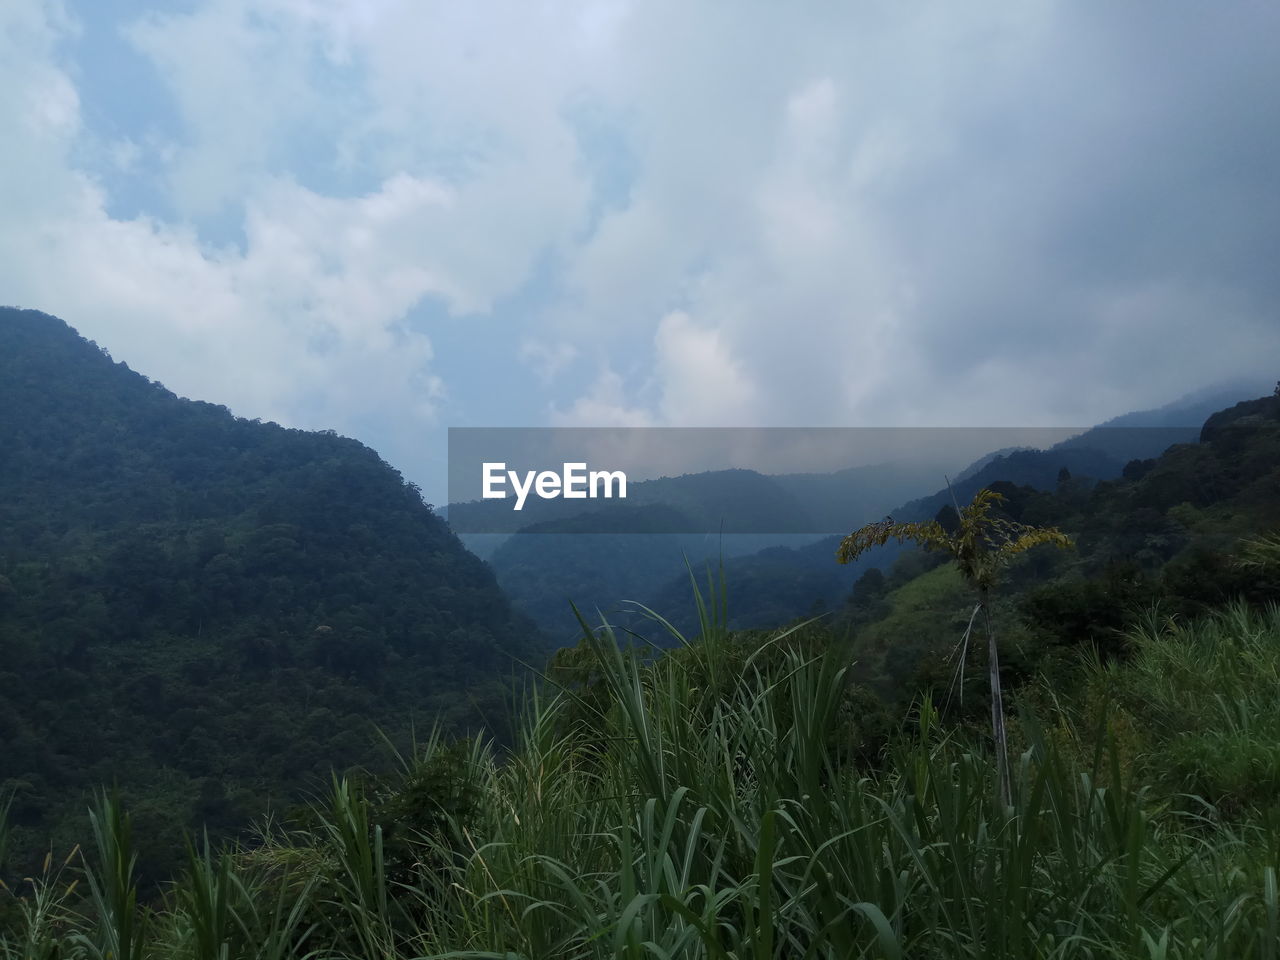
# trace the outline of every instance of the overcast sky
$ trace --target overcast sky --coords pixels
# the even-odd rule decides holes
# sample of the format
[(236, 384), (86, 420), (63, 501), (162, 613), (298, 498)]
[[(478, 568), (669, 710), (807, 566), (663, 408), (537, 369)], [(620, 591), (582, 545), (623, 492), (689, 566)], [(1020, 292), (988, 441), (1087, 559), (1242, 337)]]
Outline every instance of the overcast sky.
[(0, 302), (55, 313), (129, 365), (180, 394), (225, 404), (238, 414), (357, 436), (440, 499), (447, 426), (580, 425), (1085, 425), (1234, 376), (1280, 377), (1280, 5), (1268, 2), (783, 3), (674, 0), (519, 2), (392, 0), (185, 0), (181, 2), (2, 0), (0, 17)]

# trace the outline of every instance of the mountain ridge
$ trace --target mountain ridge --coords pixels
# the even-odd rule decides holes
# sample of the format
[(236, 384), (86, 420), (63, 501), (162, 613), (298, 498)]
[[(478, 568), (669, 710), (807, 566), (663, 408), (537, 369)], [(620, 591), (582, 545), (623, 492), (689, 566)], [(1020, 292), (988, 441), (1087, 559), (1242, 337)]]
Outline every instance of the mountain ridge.
[[(12, 789), (20, 843), (35, 851), (80, 802), (79, 790), (124, 776), (169, 832), (203, 821), (216, 830), (235, 830), (270, 797), (282, 802), (326, 778), (331, 767), (380, 761), (375, 723), (402, 742), (413, 714), (469, 729), (505, 714), (506, 679), (543, 655), (546, 646), (531, 623), (511, 608), (488, 566), (473, 556), (401, 475), (364, 444), (329, 432), (307, 432), (234, 417), (225, 407), (183, 399), (120, 363), (61, 320), (37, 311), (0, 310), (0, 741), (0, 791)], [(155, 849), (182, 850), (171, 834)]]

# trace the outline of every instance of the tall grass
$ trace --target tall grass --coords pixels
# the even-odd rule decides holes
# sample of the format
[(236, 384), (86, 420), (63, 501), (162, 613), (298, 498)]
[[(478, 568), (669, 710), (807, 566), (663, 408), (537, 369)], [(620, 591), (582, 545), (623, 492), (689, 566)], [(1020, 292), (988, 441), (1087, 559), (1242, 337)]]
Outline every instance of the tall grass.
[(1133, 655), (1125, 665), (1094, 666), (1090, 682), (1093, 703), (1115, 702), (1126, 725), (1139, 731), (1143, 775), (1169, 793), (1183, 795), (1188, 804), (1261, 814), (1280, 802), (1280, 608), (1256, 611), (1238, 602), (1210, 616), (1186, 622), (1160, 617), (1156, 610), (1130, 635)]
[(70, 937), (82, 920), (67, 904), (75, 890), (76, 880), (67, 876), (71, 861), (79, 851), (74, 849), (69, 856), (57, 862), (50, 853), (45, 859), (38, 876), (24, 878), (14, 889), (0, 879), (0, 917), (8, 917), (9, 929), (0, 934), (0, 957), (4, 960), (51, 960), (67, 954), (63, 947), (70, 943)]
[[(1011, 763), (1011, 805), (992, 802), (999, 769), (984, 736), (942, 727), (930, 702), (919, 703), (903, 733), (873, 770), (842, 760), (840, 716), (849, 694), (842, 664), (789, 634), (752, 646), (721, 628), (715, 592), (701, 610), (710, 641), (649, 662), (627, 655), (609, 623), (587, 627), (585, 639), (605, 696), (574, 690), (530, 700), (510, 755), (477, 741), (462, 750), (434, 735), (406, 761), (393, 795), (418, 797), (411, 809), (378, 802), (351, 780), (335, 779), (313, 829), (281, 836), (252, 851), (192, 849), (189, 875), (176, 885), (142, 939), (130, 916), (127, 825), (113, 808), (99, 810), (98, 871), (81, 939), (62, 940), (62, 955), (127, 956), (441, 958), (980, 958), (1276, 958), (1280, 951), (1280, 816), (1260, 798), (1221, 806), (1205, 795), (1190, 804), (1152, 771), (1178, 735), (1165, 713), (1180, 703), (1195, 714), (1198, 734), (1231, 743), (1267, 735), (1280, 683), (1280, 618), (1231, 612), (1209, 622), (1137, 636), (1135, 663), (1094, 679), (1140, 735), (1138, 749), (1108, 727), (1104, 713), (1071, 707), (1041, 719), (1026, 710), (1016, 720), (1022, 747)], [(42, 921), (23, 915), (6, 936), (7, 957), (24, 955), (23, 938)], [(1150, 713), (1134, 713), (1125, 696), (1147, 689)], [(424, 782), (436, 784), (432, 796), (412, 792)], [(565, 722), (587, 708), (591, 723)], [(1246, 715), (1231, 705), (1245, 696)]]
[(85, 874), (96, 922), (90, 930), (76, 938), (87, 954), (97, 960), (143, 960), (147, 913), (139, 909), (136, 870), (137, 856), (132, 843), (132, 824), (116, 793), (101, 793), (89, 815), (97, 853), (96, 864), (87, 864)]

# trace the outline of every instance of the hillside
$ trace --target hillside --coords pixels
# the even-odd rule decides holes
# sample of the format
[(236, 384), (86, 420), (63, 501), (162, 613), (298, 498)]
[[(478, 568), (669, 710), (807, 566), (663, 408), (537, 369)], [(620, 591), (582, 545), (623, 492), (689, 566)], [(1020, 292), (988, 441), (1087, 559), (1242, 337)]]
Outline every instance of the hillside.
[[(558, 643), (573, 637), (578, 627), (569, 602), (606, 612), (620, 627), (643, 625), (626, 601), (639, 601), (656, 609), (672, 610), (682, 631), (696, 628), (684, 604), (690, 590), (686, 560), (700, 573), (724, 559), (734, 627), (764, 627), (840, 607), (854, 580), (869, 568), (888, 570), (902, 551), (896, 543), (877, 549), (850, 569), (829, 563), (842, 533), (887, 514), (903, 519), (928, 519), (950, 503), (997, 481), (1053, 490), (1063, 470), (1083, 484), (1119, 478), (1128, 462), (1156, 457), (1173, 445), (1196, 441), (1207, 416), (1257, 390), (1257, 383), (1219, 384), (1156, 408), (1123, 414), (1045, 449), (1003, 447), (968, 464), (948, 464), (939, 450), (930, 466), (919, 457), (827, 472), (762, 475), (750, 470), (713, 471), (632, 483), (627, 503), (595, 503), (587, 510), (570, 500), (530, 501), (520, 535), (511, 535), (511, 509), (497, 501), (451, 504), (450, 517), (465, 529), (504, 530), (502, 534), (466, 534), (463, 541), (488, 559), (508, 597)], [(733, 516), (738, 527), (771, 532), (691, 534), (692, 530), (719, 530), (724, 516)], [(1010, 433), (992, 430), (993, 446)], [(938, 438), (921, 430), (920, 443)], [(949, 473), (951, 489), (942, 485)]]
[[(748, 470), (715, 471), (632, 483), (626, 504), (615, 503), (589, 512), (565, 500), (537, 502), (530, 516), (556, 518), (526, 524), (519, 535), (509, 536), (487, 555), (502, 587), (515, 604), (555, 640), (573, 639), (578, 627), (569, 604), (571, 600), (606, 611), (617, 624), (633, 624), (625, 601), (660, 603), (667, 609), (683, 610), (688, 593), (686, 561), (699, 571), (723, 557), (750, 567), (752, 583), (741, 581), (738, 586), (761, 600), (743, 605), (752, 623), (780, 622), (811, 608), (813, 597), (847, 589), (845, 572), (831, 567), (827, 550), (817, 570), (811, 564), (789, 569), (788, 560), (823, 534), (844, 529), (882, 514), (908, 492), (928, 490), (941, 468), (889, 463), (824, 473), (764, 475)], [(451, 516), (475, 524), (478, 514), (508, 509), (491, 502), (450, 505)], [(723, 517), (758, 518), (758, 532), (693, 533), (689, 531), (720, 531)]]
[[(1280, 583), (1275, 574), (1240, 563), (1240, 542), (1280, 530), (1280, 395), (1236, 404), (1209, 417), (1194, 443), (1175, 444), (1158, 457), (1131, 461), (1118, 478), (1093, 484), (1066, 478), (1048, 490), (997, 480), (989, 485), (1006, 497), (1000, 508), (1009, 519), (1038, 526), (1055, 525), (1073, 537), (1076, 549), (1068, 553), (1039, 549), (1009, 571), (1000, 602), (1004, 661), (1012, 682), (1074, 663), (1078, 648), (1096, 649), (1104, 659), (1125, 654), (1121, 637), (1153, 610), (1182, 619), (1195, 617), (1240, 597), (1261, 606), (1280, 599)], [(907, 697), (922, 688), (949, 688), (955, 667), (948, 657), (964, 630), (973, 606), (972, 593), (955, 579), (951, 566), (937, 567), (944, 557), (910, 552), (886, 575), (872, 572), (861, 577), (836, 622), (851, 633), (857, 675), (891, 697)], [(973, 677), (973, 710), (982, 710), (981, 677)]]
[[(1198, 443), (1206, 417), (1241, 400), (1255, 384), (1219, 386), (1188, 395), (1159, 408), (1125, 414), (1044, 450), (1008, 448), (990, 453), (954, 474), (950, 488), (940, 485), (938, 475), (925, 479), (912, 474), (880, 509), (865, 511), (846, 530), (888, 514), (903, 520), (928, 520), (955, 501), (966, 502), (979, 490), (996, 482), (1048, 492), (1058, 489), (1063, 470), (1072, 478), (1067, 488), (1075, 495), (1085, 493), (1094, 483), (1120, 479), (1128, 466), (1135, 471), (1175, 446)], [(766, 627), (798, 617), (837, 610), (847, 596), (850, 584), (871, 568), (888, 572), (904, 550), (894, 542), (873, 550), (851, 567), (832, 567), (830, 561), (841, 538), (837, 535), (794, 547), (773, 547), (752, 555), (731, 557), (725, 565), (735, 627)], [(688, 590), (688, 577), (676, 569), (652, 595), (651, 603), (660, 609), (678, 609)], [(914, 494), (923, 487), (934, 487), (927, 497)], [(694, 625), (686, 618), (679, 625), (689, 629)]]
[(181, 849), (181, 829), (204, 821), (215, 831), (236, 830), (271, 801), (291, 803), (328, 777), (329, 769), (377, 759), (375, 722), (400, 739), (413, 716), (424, 727), (439, 713), (452, 724), (473, 725), (481, 714), (505, 716), (503, 680), (539, 649), (534, 628), (511, 610), (487, 566), (467, 552), (411, 485), (372, 451), (354, 440), (236, 418), (223, 407), (184, 400), (113, 360), (61, 321), (34, 311), (0, 310), (0, 743), (0, 788), (14, 790), (15, 843), (23, 853), (41, 852), (69, 814), (83, 811), (87, 789), (118, 780), (141, 820), (163, 825), (143, 862), (149, 871), (167, 870)]
[[(607, 624), (555, 659), (567, 691), (529, 702), (512, 752), (483, 741), (430, 738), (389, 778), (337, 777), (307, 819), (246, 846), (196, 849), (163, 900), (140, 906), (130, 860), (141, 836), (119, 804), (103, 799), (83, 857), (51, 857), (33, 878), (0, 887), (0, 955), (7, 957), (306, 958), (722, 958), (1003, 958), (1267, 958), (1280, 943), (1276, 878), (1280, 862), (1280, 612), (1237, 601), (1183, 621), (1152, 618), (1121, 633), (1125, 656), (1102, 662), (1076, 647), (1072, 683), (1050, 675), (1022, 685), (1008, 701), (1013, 775), (1001, 802), (1001, 764), (982, 713), (967, 724), (953, 702), (918, 691), (907, 710), (887, 709), (849, 676), (836, 638), (823, 623), (789, 631), (727, 631), (717, 598), (710, 599), (701, 640), (649, 659), (629, 655), (630, 639)], [(966, 589), (955, 568), (934, 567), (895, 591), (893, 619), (954, 639), (946, 611)], [(1265, 471), (1237, 471), (1236, 492), (1267, 492)], [(1280, 577), (1280, 540), (1272, 539), (1257, 572)], [(983, 674), (982, 652), (970, 651), (972, 673)], [(0, 872), (6, 818), (0, 804)]]

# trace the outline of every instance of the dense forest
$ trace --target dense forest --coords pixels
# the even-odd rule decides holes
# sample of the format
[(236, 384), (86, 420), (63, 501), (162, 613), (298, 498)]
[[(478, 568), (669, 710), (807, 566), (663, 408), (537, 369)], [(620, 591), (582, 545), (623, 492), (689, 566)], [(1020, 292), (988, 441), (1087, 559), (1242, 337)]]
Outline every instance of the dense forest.
[(141, 864), (149, 877), (167, 875), (181, 856), (183, 831), (205, 825), (218, 834), (243, 827), (268, 806), (296, 803), (338, 769), (381, 757), (377, 726), (401, 742), (412, 719), (428, 725), (440, 714), (460, 729), (509, 715), (505, 681), (545, 654), (533, 626), (512, 612), (488, 568), (468, 552), (413, 488), (371, 450), (353, 440), (236, 418), (223, 407), (183, 400), (112, 359), (59, 320), (34, 311), (0, 310), (0, 786), (10, 796), (11, 854), (26, 864), (79, 836), (77, 825), (92, 787), (116, 782), (145, 830)]

